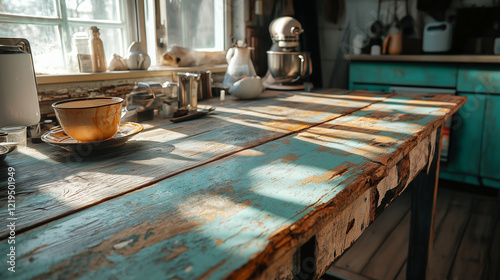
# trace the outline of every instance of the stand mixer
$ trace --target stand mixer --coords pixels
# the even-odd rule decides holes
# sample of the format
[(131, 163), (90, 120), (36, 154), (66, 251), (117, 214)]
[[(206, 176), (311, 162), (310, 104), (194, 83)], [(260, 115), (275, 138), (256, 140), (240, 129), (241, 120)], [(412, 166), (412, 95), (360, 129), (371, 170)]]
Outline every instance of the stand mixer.
[(271, 49), (267, 51), (268, 63), (268, 71), (264, 78), (263, 84), (267, 88), (285, 90), (295, 90), (304, 89), (304, 81), (312, 72), (312, 65), (309, 52), (304, 52), (300, 51), (299, 42), (299, 35), (304, 31), (300, 23), (292, 17), (287, 16), (277, 18), (272, 21), (269, 27), (271, 38), (273, 43)]

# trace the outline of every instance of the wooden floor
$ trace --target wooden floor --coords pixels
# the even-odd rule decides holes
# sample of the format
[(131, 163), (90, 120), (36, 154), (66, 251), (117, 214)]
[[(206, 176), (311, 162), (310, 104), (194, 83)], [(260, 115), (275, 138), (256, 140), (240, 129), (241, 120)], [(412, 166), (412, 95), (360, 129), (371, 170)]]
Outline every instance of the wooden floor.
[[(500, 200), (497, 189), (492, 189), (457, 185), (448, 181), (440, 181), (439, 186), (434, 233), (434, 242), (430, 253), (427, 279), (453, 280), (486, 279), (500, 279)], [(411, 190), (406, 190), (399, 198), (394, 201), (348, 250), (333, 265), (327, 273), (335, 277), (324, 277), (330, 279), (349, 279), (353, 280), (364, 279), (386, 280), (391, 279), (405, 279), (409, 229), (411, 198)]]

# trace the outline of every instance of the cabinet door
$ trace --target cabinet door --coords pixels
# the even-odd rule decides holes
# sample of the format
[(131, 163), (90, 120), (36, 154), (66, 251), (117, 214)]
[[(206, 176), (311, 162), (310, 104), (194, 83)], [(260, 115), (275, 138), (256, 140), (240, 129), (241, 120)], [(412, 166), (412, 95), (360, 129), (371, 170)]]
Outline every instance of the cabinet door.
[(500, 93), (500, 69), (497, 64), (489, 65), (461, 65), (458, 72), (458, 77), (457, 90), (463, 92), (488, 93)]
[(486, 106), (484, 122), (484, 127), (482, 143), (481, 176), (494, 179), (500, 180), (500, 95), (488, 95), (486, 99)]
[(443, 169), (446, 171), (456, 173), (463, 173), (474, 176), (479, 176), (480, 172), (481, 154), (481, 148), (483, 132), (483, 122), (486, 100), (486, 95), (478, 94), (466, 94), (460, 93), (459, 96), (465, 96), (469, 99), (458, 111), (454, 117), (450, 130), (449, 160), (447, 164)]

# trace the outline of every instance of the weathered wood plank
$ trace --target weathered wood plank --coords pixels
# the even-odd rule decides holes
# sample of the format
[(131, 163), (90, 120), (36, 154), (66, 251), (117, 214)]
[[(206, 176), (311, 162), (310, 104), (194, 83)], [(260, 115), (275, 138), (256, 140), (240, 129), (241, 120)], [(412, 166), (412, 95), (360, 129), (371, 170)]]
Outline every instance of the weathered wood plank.
[[(16, 237), (23, 246), (19, 248), (19, 267), (30, 265), (38, 268), (17, 274), (19, 279), (42, 277), (113, 277), (115, 273), (125, 273), (133, 278), (138, 277), (146, 271), (155, 271), (154, 277), (191, 279), (205, 276), (211, 279), (219, 279), (245, 264), (250, 267), (239, 272), (243, 276), (259, 276), (259, 265), (266, 264), (266, 259), (283, 254), (307, 241), (311, 224), (318, 224), (328, 214), (345, 209), (360, 195), (358, 190), (369, 188), (362, 183), (373, 168), (378, 168), (378, 164), (362, 160), (361, 156), (334, 148), (334, 143), (321, 147), (305, 138), (289, 137), (244, 151), (217, 162), (213, 162), (162, 181), (151, 187), (111, 200)], [(325, 153), (324, 148), (331, 148), (331, 153)]]
[[(257, 278), (280, 257), (288, 258), (310, 240), (328, 240), (316, 235), (339, 218), (345, 220), (342, 214), (354, 204), (366, 202), (363, 195), (369, 197), (373, 186), (379, 183), (391, 168), (418, 146), (419, 141), (429, 136), (462, 99), (446, 102), (432, 99), (412, 101), (405, 97), (393, 99), (383, 107), (367, 109), (355, 116), (352, 112), (337, 123), (325, 103), (342, 104), (336, 97), (315, 96), (321, 99), (316, 105), (314, 94), (305, 94), (307, 98), (299, 97), (296, 105), (293, 96), (285, 102), (299, 106), (307, 100), (309, 104), (293, 112), (299, 116), (286, 121), (287, 115), (281, 115), (284, 125), (275, 125), (277, 120), (267, 116), (255, 124), (249, 115), (240, 116), (234, 112), (227, 112), (233, 118), (225, 118), (224, 122), (245, 126), (246, 132), (279, 129), (293, 132), (238, 150), (234, 150), (205, 161), (193, 156), (203, 157), (203, 152), (190, 150), (195, 144), (183, 146), (184, 142), (203, 142), (203, 136), (211, 144), (219, 136), (220, 130), (177, 139), (179, 144), (174, 151), (184, 146), (191, 160), (204, 163), (172, 174), (167, 180), (148, 178), (149, 169), (166, 167), (156, 163), (170, 160), (171, 150), (165, 159), (129, 159), (141, 174), (125, 177), (136, 170), (117, 171), (118, 161), (112, 170), (100, 169), (102, 173), (114, 171), (111, 177), (129, 181), (142, 175), (151, 185), (82, 210), (18, 235), (19, 245), (19, 267), (36, 267), (15, 275), (21, 279), (54, 277), (111, 278), (123, 275), (138, 279), (146, 274), (152, 278), (211, 279), (246, 277)], [(390, 119), (373, 114), (378, 110), (384, 114), (397, 108), (411, 111), (408, 102), (418, 104), (413, 115), (423, 115), (417, 120), (410, 118), (412, 123), (406, 124), (410, 114), (402, 114)], [(383, 134), (388, 131), (400, 129), (385, 143), (398, 144), (395, 149), (387, 148), (378, 151), (372, 137)], [(349, 245), (361, 230), (361, 225), (348, 219), (347, 225), (332, 228), (344, 230)], [(371, 95), (363, 94), (342, 97), (349, 103), (353, 101), (374, 103)], [(241, 104), (242, 115), (250, 105), (258, 108), (274, 102), (259, 104), (260, 100)], [(85, 186), (84, 173), (67, 182)], [(369, 133), (359, 133), (359, 125), (371, 118), (367, 125)], [(162, 142), (161, 137), (144, 133), (150, 140)], [(358, 221), (364, 221), (364, 211), (360, 210), (356, 215)], [(290, 262), (282, 260), (277, 269), (290, 266)], [(93, 163), (83, 161), (79, 167), (84, 169)], [(339, 129), (339, 124), (352, 124), (349, 129)], [(306, 122), (315, 127), (302, 131)], [(202, 122), (197, 126), (198, 132), (208, 123)], [(327, 257), (316, 265), (325, 266)], [(1, 243), (0, 251), (6, 250), (6, 243)], [(317, 272), (325, 271), (326, 267), (316, 267)], [(169, 175), (169, 170), (154, 171)], [(425, 112), (433, 117), (422, 117)], [(114, 192), (110, 187), (103, 192)], [(123, 188), (118, 183), (113, 188)], [(6, 276), (4, 271), (0, 271), (0, 276)], [(237, 141), (248, 142), (247, 138)]]
[(334, 274), (337, 274), (337, 269), (352, 271), (353, 273), (360, 274), (364, 266), (371, 260), (372, 256), (376, 253), (380, 246), (393, 230), (401, 221), (403, 217), (407, 215), (410, 209), (411, 201), (410, 203), (411, 197), (407, 192), (403, 192), (390, 206), (390, 215), (386, 215), (385, 211), (370, 225), (365, 233), (353, 244), (349, 250), (344, 253), (334, 265), (330, 271)]
[[(18, 205), (16, 215), (19, 219), (18, 232), (31, 227), (139, 188), (178, 173), (235, 152), (288, 135), (294, 132), (344, 115), (385, 99), (384, 95), (362, 92), (346, 95), (344, 91), (327, 91), (327, 93), (284, 93), (275, 92), (263, 93), (263, 97), (257, 100), (244, 102), (232, 100), (230, 107), (219, 107), (214, 114), (194, 122), (172, 124), (167, 120), (153, 122), (156, 126), (146, 125), (146, 131), (139, 134), (119, 148), (85, 157), (43, 144), (21, 149), (19, 153), (10, 155), (5, 164), (16, 169), (17, 191), (16, 201)], [(3, 193), (0, 197), (0, 219), (5, 219), (8, 215), (6, 197)], [(6, 228), (0, 228), (0, 237), (6, 238)], [(1, 187), (6, 187), (4, 178), (0, 178)], [(85, 145), (81, 150), (88, 151)], [(6, 176), (4, 171), (0, 176)]]

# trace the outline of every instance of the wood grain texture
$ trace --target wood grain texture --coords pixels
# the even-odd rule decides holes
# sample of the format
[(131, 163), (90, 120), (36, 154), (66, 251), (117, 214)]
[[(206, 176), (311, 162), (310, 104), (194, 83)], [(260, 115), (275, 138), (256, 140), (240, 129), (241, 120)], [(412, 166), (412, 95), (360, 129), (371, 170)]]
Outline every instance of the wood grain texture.
[[(18, 183), (17, 196), (18, 211), (16, 214), (20, 221), (17, 230), (19, 231), (119, 195), (145, 186), (185, 170), (198, 166), (226, 155), (276, 139), (313, 125), (333, 119), (384, 99), (385, 95), (362, 92), (346, 95), (346, 91), (329, 91), (329, 94), (307, 93), (300, 95), (278, 92), (269, 92), (260, 99), (248, 102), (228, 101), (229, 107), (220, 107), (211, 115), (194, 122), (172, 124), (167, 120), (153, 122), (153, 126), (146, 123), (146, 130), (134, 137), (121, 147), (111, 150), (94, 152), (89, 157), (67, 152), (55, 147), (41, 144), (19, 149), (19, 153), (10, 155), (4, 164), (15, 168), (17, 172), (16, 179)], [(4, 219), (8, 216), (6, 198), (3, 194), (0, 198), (0, 219)], [(90, 145), (81, 145), (81, 155), (87, 155), (97, 147)], [(6, 237), (6, 228), (0, 228), (0, 237)], [(6, 187), (6, 181), (1, 180), (2, 187)], [(4, 172), (0, 176), (7, 176)]]
[[(408, 195), (408, 191), (403, 193), (400, 197), (396, 198), (394, 202), (389, 206), (391, 210), (392, 215), (388, 216), (384, 211), (376, 221), (373, 224), (369, 225), (368, 229), (353, 245), (348, 251), (341, 256), (339, 260), (335, 262), (330, 272), (344, 276), (344, 271), (350, 271), (355, 274), (361, 274), (362, 269), (370, 261), (381, 245), (384, 242), (395, 227), (395, 225), (400, 224), (402, 219), (409, 213), (411, 195)], [(360, 254), (360, 250), (364, 253)]]
[[(26, 173), (35, 172), (33, 163), (51, 165), (63, 178), (50, 178), (50, 173), (39, 172), (35, 183), (21, 190), (19, 197), (25, 227), (37, 226), (16, 236), (19, 243), (19, 267), (32, 267), (15, 275), (17, 279), (76, 278), (139, 278), (146, 274), (149, 278), (202, 279), (232, 279), (261, 278), (265, 276), (289, 278), (291, 270), (297, 272), (294, 252), (307, 250), (303, 246), (313, 239), (315, 273), (323, 273), (333, 260), (330, 250), (319, 251), (323, 247), (343, 251), (360, 235), (374, 210), (370, 199), (373, 187), (389, 174), (389, 170), (403, 161), (409, 167), (417, 162), (409, 159), (413, 150), (433, 133), (466, 99), (454, 96), (427, 96), (383, 95), (367, 92), (341, 93), (333, 91), (320, 93), (286, 93), (259, 100), (235, 103), (217, 110), (218, 114), (193, 122), (152, 127), (138, 135), (124, 147), (113, 154), (91, 156), (80, 161), (61, 164), (36, 149), (25, 149), (10, 161)], [(5, 242), (0, 244), (0, 251), (8, 250)], [(21, 181), (30, 182), (26, 175), (21, 175)], [(0, 278), (10, 277), (0, 270)]]

